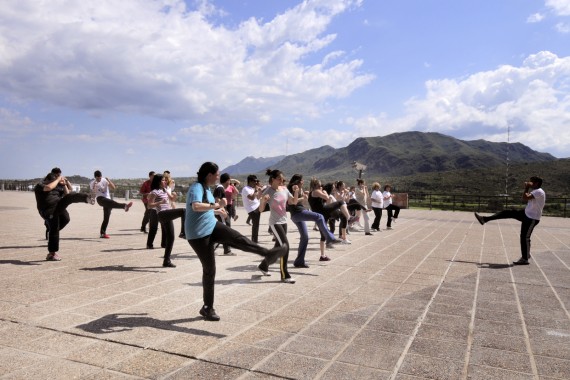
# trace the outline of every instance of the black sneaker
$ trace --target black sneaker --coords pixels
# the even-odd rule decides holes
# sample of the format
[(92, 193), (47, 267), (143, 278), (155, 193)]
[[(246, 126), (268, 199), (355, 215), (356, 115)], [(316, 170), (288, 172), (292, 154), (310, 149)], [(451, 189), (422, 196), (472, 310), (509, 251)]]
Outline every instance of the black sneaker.
[(179, 235), (179, 238), (184, 239), (186, 239), (186, 237), (185, 233), (181, 232)]
[(517, 261), (514, 261), (513, 264), (516, 265), (529, 265), (529, 261), (527, 259), (521, 258)]
[(294, 267), (297, 268), (310, 268), (308, 267), (310, 266), (305, 263), (301, 264), (294, 264)]
[(279, 258), (284, 256), (288, 250), (288, 246), (287, 245), (283, 245), (283, 246), (276, 247), (271, 249), (269, 253), (266, 257), (266, 261), (268, 266), (271, 265), (276, 262)]
[(164, 262), (163, 263), (163, 267), (175, 268), (177, 266), (174, 264), (169, 260)]
[(484, 225), (485, 223), (484, 219), (479, 214), (475, 212), (474, 214), (476, 218), (481, 225)]
[(208, 307), (204, 305), (199, 312), (204, 318), (205, 320), (210, 321), (219, 321), (220, 317), (216, 314), (215, 309), (211, 308)]

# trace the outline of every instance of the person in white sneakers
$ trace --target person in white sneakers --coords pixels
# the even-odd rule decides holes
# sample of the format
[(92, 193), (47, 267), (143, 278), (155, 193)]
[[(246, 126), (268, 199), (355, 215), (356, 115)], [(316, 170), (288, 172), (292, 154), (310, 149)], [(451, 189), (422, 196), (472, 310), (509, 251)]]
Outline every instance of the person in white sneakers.
[(382, 210), (384, 203), (383, 195), (382, 193), (380, 184), (378, 182), (374, 182), (372, 186), (372, 193), (370, 197), (371, 201), (371, 206), (375, 216), (374, 220), (372, 224), (371, 229), (377, 231), (381, 231), (380, 227), (380, 223), (382, 215)]
[(120, 203), (111, 199), (109, 189), (115, 190), (115, 185), (108, 177), (103, 178), (101, 171), (97, 170), (93, 173), (95, 178), (89, 184), (92, 193), (96, 198), (96, 202), (103, 208), (104, 214), (103, 221), (100, 228), (100, 238), (104, 238), (108, 239), (109, 237), (106, 232), (107, 227), (109, 222), (112, 209), (124, 209), (127, 213), (134, 202), (124, 203)]
[(382, 194), (384, 203), (384, 207), (387, 211), (388, 216), (387, 221), (387, 228), (388, 230), (392, 229), (392, 221), (398, 218), (400, 211), (400, 207), (394, 204), (393, 203), (393, 195), (391, 192), (391, 185), (387, 184), (384, 187), (384, 191)]

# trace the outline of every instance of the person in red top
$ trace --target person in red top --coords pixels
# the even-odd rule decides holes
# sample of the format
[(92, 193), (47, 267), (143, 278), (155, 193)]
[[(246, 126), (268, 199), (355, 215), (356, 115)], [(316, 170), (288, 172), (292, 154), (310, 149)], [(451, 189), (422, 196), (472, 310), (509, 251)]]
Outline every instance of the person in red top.
[(150, 170), (149, 174), (149, 179), (142, 184), (140, 189), (140, 193), (142, 197), (142, 201), (145, 208), (145, 212), (143, 218), (140, 230), (142, 232), (147, 233), (146, 226), (149, 222), (149, 217), (150, 217), (148, 205), (148, 196), (151, 191), (151, 185), (155, 172)]
[(235, 179), (231, 179), (229, 173), (225, 173), (220, 177), (220, 181), (224, 188), (227, 205), (226, 206), (226, 211), (228, 212), (228, 216), (235, 221), (238, 219), (238, 215), (236, 214), (235, 205), (239, 191), (235, 185), (239, 185), (239, 181)]

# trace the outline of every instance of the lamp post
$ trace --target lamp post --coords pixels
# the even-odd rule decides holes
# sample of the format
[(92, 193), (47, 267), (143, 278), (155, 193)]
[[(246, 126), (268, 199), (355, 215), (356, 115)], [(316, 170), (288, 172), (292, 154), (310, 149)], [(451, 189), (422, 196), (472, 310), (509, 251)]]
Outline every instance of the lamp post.
[(356, 161), (353, 161), (352, 164), (352, 168), (354, 168), (357, 172), (358, 170), (358, 178), (361, 179), (362, 175), (362, 173), (366, 170), (367, 166), (363, 164)]

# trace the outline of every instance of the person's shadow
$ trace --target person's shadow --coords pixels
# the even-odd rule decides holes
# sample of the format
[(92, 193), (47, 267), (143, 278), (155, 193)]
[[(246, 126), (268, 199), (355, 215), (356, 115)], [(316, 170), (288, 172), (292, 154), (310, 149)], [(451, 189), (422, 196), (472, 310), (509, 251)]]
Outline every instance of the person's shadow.
[(453, 262), (462, 263), (474, 264), (478, 266), (477, 267), (485, 269), (504, 269), (509, 268), (515, 266), (512, 264), (507, 264), (487, 263), (482, 263), (471, 261), (457, 260), (453, 260)]
[(158, 269), (163, 267), (146, 267), (148, 268), (141, 267), (137, 267), (121, 265), (111, 265), (107, 266), (81, 268), (78, 270), (87, 271), (112, 271), (125, 272), (123, 271), (137, 272), (160, 273), (160, 270), (150, 270), (154, 268)]
[(4, 264), (8, 264), (24, 266), (35, 265), (40, 265), (40, 263), (45, 262), (45, 260), (37, 261), (31, 261), (13, 260), (0, 260), (0, 265)]
[(217, 338), (223, 338), (227, 336), (202, 330), (178, 326), (178, 324), (203, 320), (203, 317), (198, 317), (169, 320), (165, 321), (146, 316), (146, 313), (138, 314), (118, 314), (110, 314), (88, 323), (77, 326), (77, 328), (90, 333), (99, 334), (103, 334), (130, 331), (137, 327), (147, 327), (196, 335), (209, 336)]

